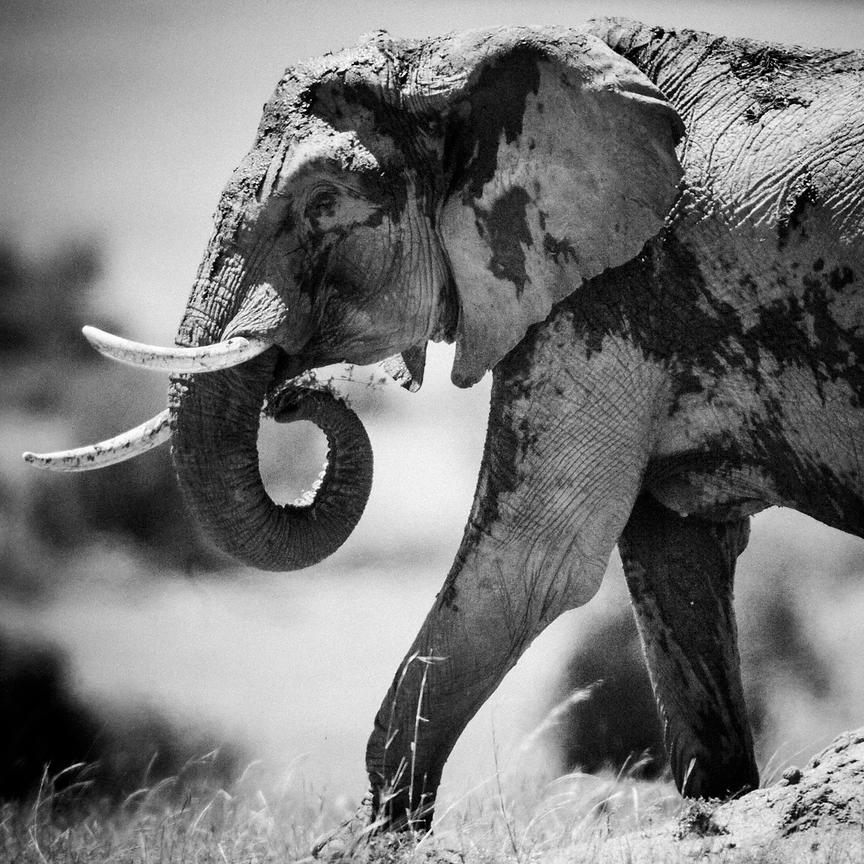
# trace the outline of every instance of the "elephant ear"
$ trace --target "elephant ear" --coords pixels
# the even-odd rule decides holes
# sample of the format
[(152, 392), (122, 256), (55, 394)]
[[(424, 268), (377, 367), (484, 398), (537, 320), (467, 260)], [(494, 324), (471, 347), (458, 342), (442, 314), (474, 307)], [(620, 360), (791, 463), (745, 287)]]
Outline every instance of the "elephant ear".
[(582, 281), (629, 260), (660, 230), (675, 198), (682, 171), (674, 150), (685, 129), (677, 113), (642, 72), (594, 37), (574, 31), (533, 28), (510, 28), (448, 37), (437, 52), (428, 78), (414, 83), (443, 119), (442, 156), (448, 192), (441, 215), (441, 231), (448, 254), (460, 305), (452, 381), (462, 387), (475, 383), (521, 340), (528, 327), (547, 318), (553, 304), (578, 289)]

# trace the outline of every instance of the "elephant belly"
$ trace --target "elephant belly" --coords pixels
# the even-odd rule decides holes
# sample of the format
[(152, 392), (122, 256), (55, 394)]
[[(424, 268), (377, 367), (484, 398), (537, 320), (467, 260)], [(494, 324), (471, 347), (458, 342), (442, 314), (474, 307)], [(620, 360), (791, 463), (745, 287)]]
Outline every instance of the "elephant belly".
[(662, 460), (649, 463), (644, 486), (661, 504), (682, 516), (696, 515), (708, 520), (727, 521), (747, 517), (779, 502), (771, 500), (773, 484), (768, 472), (756, 466), (744, 464), (734, 465), (730, 463), (709, 467), (699, 464), (704, 458), (682, 459), (677, 464)]
[[(786, 506), (810, 516), (830, 526), (864, 538), (864, 485), (860, 468), (837, 453), (818, 452), (793, 446), (787, 438), (762, 435), (745, 442), (731, 443), (726, 441), (676, 454), (656, 457), (649, 462), (643, 485), (662, 504), (680, 515), (697, 515), (710, 520), (726, 521), (752, 515), (769, 506)], [(849, 454), (855, 463), (853, 444)]]

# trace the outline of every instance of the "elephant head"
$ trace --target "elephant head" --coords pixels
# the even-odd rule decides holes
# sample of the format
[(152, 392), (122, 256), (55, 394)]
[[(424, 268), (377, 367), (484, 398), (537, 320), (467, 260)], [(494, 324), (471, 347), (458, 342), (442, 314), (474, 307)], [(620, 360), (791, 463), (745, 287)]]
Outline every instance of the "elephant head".
[[(150, 443), (170, 433), (178, 476), (197, 518), (218, 545), (248, 564), (278, 570), (307, 566), (329, 555), (349, 534), (362, 513), (371, 472), (371, 452), (361, 425), (343, 404), (326, 393), (307, 394), (293, 383), (298, 373), (335, 362), (368, 364), (401, 354), (414, 386), (420, 383), (427, 340), (456, 341), (453, 383), (469, 387), (520, 342), (527, 329), (590, 277), (633, 258), (660, 229), (673, 202), (681, 170), (674, 151), (683, 129), (680, 118), (646, 77), (592, 36), (535, 28), (509, 28), (400, 43), (379, 32), (356, 48), (288, 69), (265, 107), (255, 142), (221, 196), (213, 234), (177, 336), (178, 349), (161, 351), (166, 366), (178, 369), (182, 358), (197, 357), (188, 371), (172, 377), (169, 414)], [(280, 508), (267, 497), (257, 468), (256, 435), (262, 406), (280, 419), (310, 418), (327, 432), (331, 446), (330, 467), (312, 506)], [(204, 360), (221, 352), (235, 365), (216, 371)], [(160, 353), (141, 347), (135, 358)]]

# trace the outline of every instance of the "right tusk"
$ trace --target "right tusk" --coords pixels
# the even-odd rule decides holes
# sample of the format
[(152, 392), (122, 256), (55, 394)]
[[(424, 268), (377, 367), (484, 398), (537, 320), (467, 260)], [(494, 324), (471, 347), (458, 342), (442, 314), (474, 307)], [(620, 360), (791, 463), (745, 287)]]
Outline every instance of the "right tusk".
[(400, 354), (394, 355), (380, 362), (383, 370), (392, 380), (411, 392), (417, 392), (422, 385), (424, 375), (426, 352), (426, 342), (418, 346), (413, 346), (405, 350)]
[(85, 447), (45, 454), (23, 453), (24, 460), (35, 467), (62, 472), (76, 472), (93, 470), (124, 461), (139, 455), (169, 440), (171, 436), (171, 429), (168, 408), (159, 414), (135, 428), (105, 441)]
[(237, 336), (214, 344), (189, 348), (153, 346), (124, 339), (91, 326), (83, 326), (82, 332), (86, 339), (102, 354), (120, 362), (135, 366), (163, 371), (190, 373), (209, 372), (236, 366), (268, 349), (274, 343), (257, 338)]

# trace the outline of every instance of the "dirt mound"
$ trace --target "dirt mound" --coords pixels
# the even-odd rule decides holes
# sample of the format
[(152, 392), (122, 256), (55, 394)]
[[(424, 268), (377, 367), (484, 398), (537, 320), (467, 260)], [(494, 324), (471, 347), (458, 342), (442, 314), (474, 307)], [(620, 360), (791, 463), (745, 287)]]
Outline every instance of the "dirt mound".
[(771, 787), (757, 790), (737, 800), (722, 805), (713, 813), (713, 821), (731, 835), (761, 837), (785, 837), (816, 829), (852, 828), (864, 838), (864, 728), (839, 736), (830, 746), (812, 759), (804, 770), (788, 769), (780, 782)]
[(839, 736), (831, 745), (812, 759), (804, 769), (789, 768), (778, 783), (725, 803), (698, 801), (688, 804), (676, 824), (608, 841), (596, 860), (604, 862), (664, 862), (697, 860), (701, 862), (776, 862), (782, 864), (801, 862), (864, 862), (864, 732), (863, 728)]

